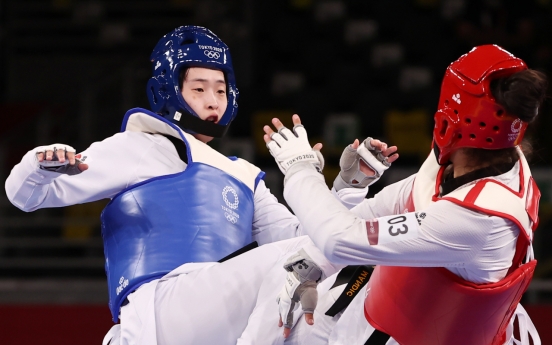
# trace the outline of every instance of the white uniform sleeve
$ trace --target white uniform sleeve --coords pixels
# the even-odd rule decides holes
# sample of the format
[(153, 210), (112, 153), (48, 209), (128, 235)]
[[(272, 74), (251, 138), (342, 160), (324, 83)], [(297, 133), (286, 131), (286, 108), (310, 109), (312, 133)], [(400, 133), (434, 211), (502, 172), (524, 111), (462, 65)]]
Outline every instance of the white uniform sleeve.
[(368, 192), (369, 187), (361, 188), (344, 188), (338, 191), (337, 191), (332, 187), (331, 191), (335, 198), (341, 201), (341, 203), (349, 209), (353, 208), (365, 200), (365, 198)]
[(400, 214), (405, 212), (405, 206), (413, 185), (416, 174), (411, 176), (398, 182), (392, 184), (384, 188), (372, 198), (363, 200), (351, 209), (352, 212), (366, 219), (375, 218), (395, 214)]
[[(462, 268), (465, 272), (455, 272), (468, 279), (477, 276), (473, 281), (490, 279), (495, 280), (493, 272), (503, 274), (510, 266), (514, 251), (517, 234), (510, 223), (498, 217), (491, 217), (461, 207), (446, 201), (434, 203), (426, 209), (417, 229), (415, 237), (406, 237), (402, 241), (398, 235), (392, 241), (374, 245), (369, 243), (367, 223), (372, 218), (390, 214), (393, 209), (392, 203), (385, 201), (384, 191), (380, 192), (378, 197), (362, 203), (351, 212), (334, 198), (326, 186), (322, 176), (313, 170), (304, 169), (298, 171), (288, 179), (284, 191), (286, 200), (302, 223), (304, 230), (329, 260), (336, 263), (354, 265), (366, 264), (373, 265), (391, 265), (417, 267), (441, 267)], [(401, 192), (400, 184), (386, 190)], [(395, 195), (389, 195), (390, 200), (398, 201)]]
[(296, 237), (301, 235), (302, 231), (298, 220), (289, 210), (286, 206), (282, 205), (266, 186), (262, 179), (258, 184), (254, 196), (255, 208), (253, 222), (253, 239), (257, 241), (260, 245)]
[(338, 264), (330, 262), (318, 248), (312, 243), (307, 244), (302, 248), (321, 269), (323, 273), (321, 280), (325, 280), (328, 277), (336, 273), (347, 265), (342, 264)]
[[(260, 244), (264, 244), (287, 239), (303, 235), (302, 229), (298, 219), (292, 214), (286, 206), (282, 205), (266, 186), (262, 179), (258, 185), (255, 192), (255, 210), (253, 226), (253, 233), (254, 239)], [(343, 189), (338, 192), (332, 188), (332, 192), (335, 198), (348, 208), (352, 208), (364, 201), (369, 187), (361, 189), (357, 188), (347, 188)]]
[(89, 168), (80, 174), (71, 176), (47, 171), (40, 169), (36, 157), (35, 150), (31, 150), (23, 157), (22, 161), (13, 168), (5, 184), (6, 192), (9, 200), (16, 206), (24, 211), (33, 211), (40, 208), (57, 207), (89, 202), (112, 197), (128, 186), (155, 176), (164, 175), (181, 171), (185, 169), (185, 163), (179, 160), (173, 145), (165, 137), (137, 132), (123, 132), (93, 144), (81, 154)]

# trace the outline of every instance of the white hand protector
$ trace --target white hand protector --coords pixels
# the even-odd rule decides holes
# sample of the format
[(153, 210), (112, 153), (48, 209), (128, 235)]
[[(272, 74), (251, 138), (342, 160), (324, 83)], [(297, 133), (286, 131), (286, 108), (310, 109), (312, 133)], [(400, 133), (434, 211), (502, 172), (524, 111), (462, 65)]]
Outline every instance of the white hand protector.
[(318, 294), (316, 287), (322, 276), (322, 270), (310, 257), (302, 248), (299, 252), (289, 258), (283, 266), (289, 272), (286, 278), (286, 283), (282, 289), (277, 299), (279, 306), (279, 313), (283, 323), (286, 328), (292, 328), (294, 324), (294, 316), (293, 312), (297, 309), (299, 303), (301, 303), (303, 312), (308, 313), (313, 313), (318, 301)]
[(292, 132), (288, 128), (283, 127), (276, 133), (272, 134), (271, 138), (272, 140), (266, 144), (271, 154), (275, 159), (281, 171), (285, 174), (290, 167), (296, 163), (305, 162), (313, 164), (318, 171), (321, 172), (324, 164), (324, 160), (320, 152), (312, 149), (308, 141), (308, 137), (305, 129), (303, 125), (295, 125)]
[[(69, 165), (69, 161), (67, 158), (67, 152), (76, 153), (76, 150), (72, 147), (68, 145), (59, 143), (45, 146), (41, 146), (36, 148), (36, 154), (43, 153), (45, 158), (47, 150), (48, 151), (53, 151), (52, 160), (47, 160), (44, 158), (43, 160), (38, 162), (39, 165), (42, 170), (52, 171), (65, 174), (72, 175), (78, 174), (81, 172), (77, 166), (81, 163), (78, 159), (74, 165)], [(60, 150), (64, 150), (65, 162), (59, 162), (56, 152)]]
[[(334, 181), (333, 187), (338, 191), (344, 188), (364, 188), (371, 185), (376, 182), (391, 165), (379, 149), (374, 147), (370, 143), (373, 138), (367, 137), (356, 150), (349, 145), (345, 148), (340, 159), (340, 168), (342, 169)], [(360, 159), (375, 172), (375, 176), (368, 176), (360, 170)]]

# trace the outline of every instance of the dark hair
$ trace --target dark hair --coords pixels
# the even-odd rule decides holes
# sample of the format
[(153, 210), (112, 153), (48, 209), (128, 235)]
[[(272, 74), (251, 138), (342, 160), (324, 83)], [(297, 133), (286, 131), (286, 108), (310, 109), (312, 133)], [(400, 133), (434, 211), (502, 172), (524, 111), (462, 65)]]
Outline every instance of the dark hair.
[(533, 121), (537, 115), (540, 107), (545, 99), (548, 85), (547, 77), (544, 73), (534, 70), (530, 69), (518, 72), (506, 77), (496, 79), (491, 82), (491, 91), (497, 102), (505, 108), (506, 112), (515, 115), (523, 121), (528, 123)]
[[(495, 79), (491, 83), (491, 92), (495, 98), (497, 103), (504, 107), (507, 113), (514, 115), (523, 121), (530, 123), (534, 121), (547, 95), (548, 82), (545, 74), (535, 70), (528, 69), (513, 74), (509, 76)], [(517, 161), (519, 158), (516, 148), (508, 148), (496, 150), (491, 150), (472, 148), (465, 148), (465, 153), (471, 157), (471, 167), (477, 167), (484, 166), (489, 164), (494, 165), (502, 163), (509, 163)], [(532, 145), (528, 140), (524, 139), (521, 145), (524, 155), (529, 156), (532, 152)]]

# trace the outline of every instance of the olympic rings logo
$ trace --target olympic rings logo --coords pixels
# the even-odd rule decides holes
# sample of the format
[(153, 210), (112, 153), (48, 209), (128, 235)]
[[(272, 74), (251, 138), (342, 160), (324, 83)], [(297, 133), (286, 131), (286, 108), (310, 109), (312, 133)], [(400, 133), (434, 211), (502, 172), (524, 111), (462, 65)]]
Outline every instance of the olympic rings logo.
[(523, 125), (521, 119), (518, 118), (512, 122), (511, 127), (511, 131), (512, 133), (516, 133), (520, 132), (522, 125)]
[(213, 59), (219, 59), (220, 57), (220, 53), (215, 51), (205, 50), (204, 49), (204, 53), (208, 58)]
[[(222, 196), (225, 203), (229, 208), (234, 209), (234, 210), (238, 208), (239, 202), (238, 196), (236, 192), (232, 187), (228, 186), (225, 186), (222, 192)], [(229, 201), (228, 196), (229, 193), (232, 194), (234, 201), (232, 202)]]
[(225, 216), (228, 221), (233, 224), (236, 224), (238, 220), (236, 217), (225, 212)]

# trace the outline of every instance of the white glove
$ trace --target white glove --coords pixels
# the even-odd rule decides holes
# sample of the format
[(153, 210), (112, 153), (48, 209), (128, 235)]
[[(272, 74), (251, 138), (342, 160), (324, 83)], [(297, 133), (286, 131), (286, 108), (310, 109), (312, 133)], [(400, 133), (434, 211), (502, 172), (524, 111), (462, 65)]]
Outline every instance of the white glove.
[(278, 132), (271, 135), (271, 140), (266, 145), (269, 151), (276, 161), (282, 173), (286, 174), (287, 170), (296, 163), (304, 162), (311, 163), (320, 172), (322, 171), (324, 163), (323, 157), (319, 151), (312, 149), (308, 141), (308, 137), (305, 129), (303, 125), (294, 125), (293, 132), (283, 126)]
[[(364, 188), (371, 185), (376, 182), (391, 165), (380, 149), (373, 147), (370, 143), (373, 138), (367, 137), (356, 150), (349, 145), (344, 150), (340, 159), (340, 172), (334, 181), (333, 187), (338, 191), (344, 188)], [(372, 176), (368, 176), (360, 170), (360, 160), (364, 161), (376, 174)]]
[[(50, 171), (72, 175), (78, 174), (82, 171), (77, 166), (82, 162), (77, 159), (74, 165), (70, 165), (67, 153), (71, 153), (75, 154), (76, 150), (72, 147), (68, 145), (64, 144), (57, 143), (52, 145), (40, 146), (36, 148), (36, 155), (44, 154), (44, 159), (38, 162), (40, 169)], [(64, 151), (65, 162), (60, 162), (57, 156), (57, 151), (62, 150)], [(45, 157), (47, 151), (53, 151), (52, 160), (46, 160)]]
[(322, 276), (322, 270), (310, 257), (303, 249), (289, 258), (283, 266), (288, 272), (286, 282), (277, 299), (279, 306), (279, 314), (285, 328), (292, 328), (294, 324), (297, 320), (294, 320), (294, 312), (297, 308), (299, 303), (301, 303), (303, 312), (308, 313), (313, 313), (317, 304), (318, 294), (316, 287)]

